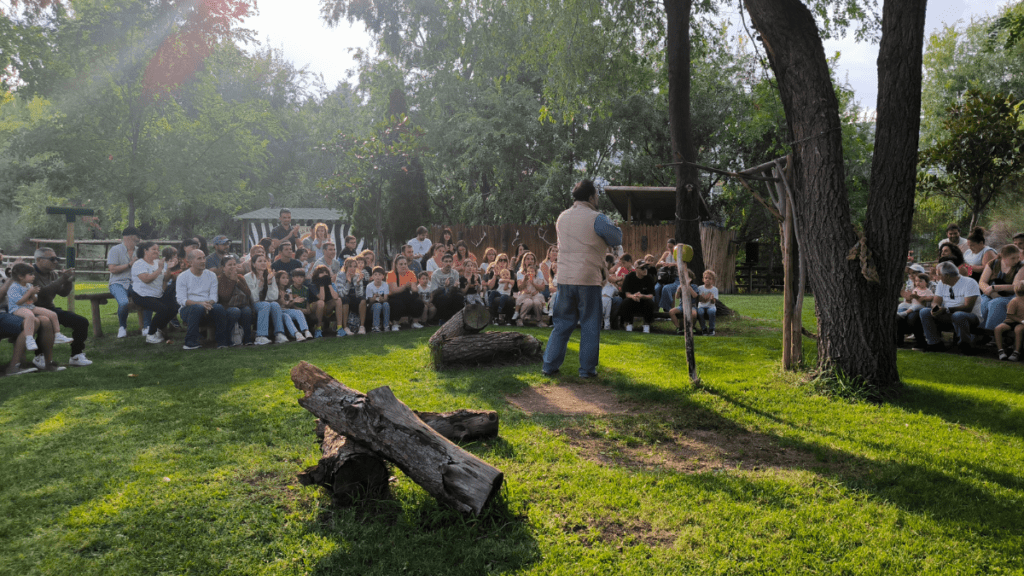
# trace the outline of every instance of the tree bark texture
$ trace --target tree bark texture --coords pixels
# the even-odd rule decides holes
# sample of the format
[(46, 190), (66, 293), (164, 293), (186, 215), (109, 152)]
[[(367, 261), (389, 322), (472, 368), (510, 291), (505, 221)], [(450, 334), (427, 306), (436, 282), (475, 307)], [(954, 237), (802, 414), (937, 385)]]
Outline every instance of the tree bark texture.
[(431, 348), (441, 345), (445, 341), (467, 334), (476, 334), (491, 323), (491, 315), (487, 307), (476, 304), (469, 304), (450, 318), (447, 322), (432, 335), (428, 343)]
[[(385, 460), (370, 450), (342, 436), (318, 419), (316, 423), (316, 434), (321, 447), (322, 456), (317, 465), (308, 468), (298, 475), (299, 482), (304, 485), (318, 485), (327, 489), (336, 505), (348, 506), (362, 497), (384, 498), (389, 490), (389, 471)], [(499, 417), (496, 411), (460, 410), (444, 413), (414, 411), (416, 415), (427, 425), (449, 440), (458, 442), (497, 437), (499, 428)]]
[(325, 422), (327, 426), (391, 462), (438, 500), (459, 511), (478, 515), (499, 490), (503, 480), (502, 472), (454, 444), (423, 423), (408, 406), (398, 400), (388, 387), (380, 387), (363, 394), (340, 383), (318, 368), (305, 361), (292, 368), (291, 377), (296, 387), (305, 393), (298, 403)]
[[(896, 359), (894, 314), (912, 214), (920, 103), (921, 68), (925, 0), (890, 0), (884, 4), (879, 64), (879, 92), (877, 129), (867, 221), (862, 242), (853, 226), (845, 182), (839, 109), (822, 45), (812, 14), (800, 0), (747, 0), (745, 5), (762, 40), (775, 73), (792, 138), (794, 162), (793, 195), (799, 245), (806, 258), (809, 282), (815, 292), (819, 329), (819, 369), (839, 368), (849, 375), (862, 376), (884, 392), (900, 385)], [(855, 259), (847, 259), (855, 245), (859, 248)], [(866, 278), (877, 271), (876, 280)]]
[(455, 365), (471, 366), (485, 364), (517, 363), (522, 361), (540, 359), (543, 352), (543, 346), (535, 337), (517, 332), (489, 332), (485, 333), (464, 335), (445, 341), (432, 351), (435, 369), (439, 369)]
[(668, 97), (671, 141), (676, 181), (676, 241), (693, 246), (694, 255), (689, 265), (699, 279), (705, 268), (701, 245), (700, 222), (708, 217), (699, 195), (701, 187), (699, 183), (697, 169), (682, 162), (696, 163), (696, 148), (693, 141), (690, 102), (690, 61), (691, 57), (690, 40), (690, 27), (692, 0), (664, 0), (667, 21), (666, 40), (666, 52), (669, 82), (669, 93)]

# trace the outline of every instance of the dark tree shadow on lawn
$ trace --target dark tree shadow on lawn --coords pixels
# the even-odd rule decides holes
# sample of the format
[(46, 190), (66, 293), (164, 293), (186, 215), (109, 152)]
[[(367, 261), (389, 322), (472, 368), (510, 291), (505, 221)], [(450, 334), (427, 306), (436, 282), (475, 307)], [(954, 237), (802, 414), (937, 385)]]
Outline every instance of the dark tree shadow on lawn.
[[(996, 433), (1024, 437), (1024, 410), (1006, 403), (977, 397), (931, 386), (923, 385), (907, 384), (899, 399), (891, 403), (912, 412), (920, 412), (938, 417), (953, 424), (963, 424)], [(951, 379), (939, 380), (932, 376), (936, 383), (956, 389), (997, 388), (1017, 397), (1024, 405), (1024, 386), (1013, 386), (988, 382), (958, 382)], [(1020, 376), (1024, 382), (1024, 373)]]
[[(822, 444), (766, 433), (749, 431), (731, 420), (694, 402), (690, 397), (692, 388), (668, 389), (645, 386), (611, 370), (602, 369), (602, 376), (611, 386), (649, 404), (651, 409), (645, 413), (581, 418), (571, 416), (558, 418), (547, 415), (533, 415), (536, 423), (566, 437), (583, 456), (606, 465), (644, 470), (671, 469), (664, 457), (678, 448), (684, 461), (694, 453), (686, 443), (694, 438), (711, 447), (728, 469), (751, 469), (774, 468), (807, 470), (838, 481), (852, 490), (871, 493), (881, 502), (889, 502), (907, 511), (926, 514), (958, 530), (1008, 533), (1017, 536), (1024, 536), (1024, 526), (1019, 521), (1019, 511), (1010, 499), (998, 499), (977, 485), (947, 471), (949, 463), (935, 460), (933, 465), (866, 458)], [(967, 462), (966, 467), (982, 478), (1014, 491), (1024, 490), (1024, 478)], [(732, 404), (782, 425), (815, 433), (828, 434), (789, 422), (719, 390), (710, 390), (714, 394)], [(703, 474), (701, 486), (716, 486), (732, 495), (736, 483), (758, 483), (756, 477), (708, 482)], [(681, 472), (706, 473), (717, 467), (688, 467), (685, 463), (673, 469)], [(588, 438), (603, 439), (595, 447), (587, 445)], [(667, 443), (678, 447), (657, 452)], [(644, 459), (653, 450), (656, 458)]]

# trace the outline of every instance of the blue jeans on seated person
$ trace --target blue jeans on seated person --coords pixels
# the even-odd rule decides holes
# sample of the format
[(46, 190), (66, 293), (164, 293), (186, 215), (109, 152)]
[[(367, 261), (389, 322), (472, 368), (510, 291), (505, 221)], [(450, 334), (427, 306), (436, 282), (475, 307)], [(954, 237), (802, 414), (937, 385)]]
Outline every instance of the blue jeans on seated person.
[(295, 309), (282, 309), (281, 311), (286, 333), (292, 335), (297, 331), (304, 331), (308, 330), (308, 324), (302, 311)]
[(673, 283), (663, 286), (659, 297), (658, 292), (658, 286), (656, 283), (656, 293), (655, 302), (657, 302), (659, 308), (665, 311), (671, 310), (674, 306), (674, 300), (675, 294), (680, 285), (678, 280)]
[(961, 311), (955, 312), (951, 315), (945, 315), (938, 318), (933, 316), (931, 307), (926, 307), (919, 311), (922, 329), (928, 344), (932, 345), (941, 343), (940, 325), (951, 326), (959, 344), (973, 344), (973, 338), (971, 334), (971, 328), (980, 324), (980, 319), (973, 313)]
[[(697, 317), (701, 327), (702, 331), (706, 331), (715, 332), (716, 326), (716, 307), (712, 306), (704, 307), (697, 306)], [(704, 323), (707, 322), (708, 326)]]
[(128, 308), (130, 302), (129, 289), (119, 284), (110, 284), (108, 287), (111, 293), (117, 302), (118, 305), (117, 316), (120, 328), (127, 328)]
[(388, 302), (377, 302), (372, 305), (371, 309), (373, 321), (373, 329), (377, 330), (381, 328), (381, 315), (383, 312), (383, 326), (386, 328), (390, 323), (390, 306)]
[(283, 333), (284, 329), (280, 305), (276, 302), (267, 302), (256, 302), (253, 307), (257, 316), (257, 328), (256, 332), (257, 336), (267, 337), (271, 320), (273, 321), (274, 329), (274, 333)]
[(981, 295), (981, 307), (984, 329), (993, 330), (1006, 319), (1007, 312), (1007, 306), (1014, 296), (991, 298), (985, 295)]
[(600, 336), (602, 325), (602, 286), (566, 285), (559, 285), (558, 292), (559, 296), (553, 309), (553, 321), (554, 327), (546, 345), (542, 370), (546, 373), (552, 373), (560, 368), (564, 361), (568, 341), (578, 322), (581, 327), (579, 350), (579, 376), (584, 377), (595, 376), (599, 358)]
[(253, 341), (252, 332), (252, 309), (248, 306), (240, 308), (233, 307), (225, 308), (229, 333), (233, 332), (235, 324), (241, 325), (243, 332), (243, 343), (250, 343)]
[(185, 306), (180, 309), (181, 318), (187, 325), (187, 330), (184, 345), (190, 347), (199, 346), (200, 324), (204, 318), (209, 317), (214, 323), (216, 331), (216, 339), (218, 346), (230, 346), (231, 344), (226, 312), (223, 306), (219, 304), (213, 304), (209, 312), (201, 304), (194, 304), (189, 306)]

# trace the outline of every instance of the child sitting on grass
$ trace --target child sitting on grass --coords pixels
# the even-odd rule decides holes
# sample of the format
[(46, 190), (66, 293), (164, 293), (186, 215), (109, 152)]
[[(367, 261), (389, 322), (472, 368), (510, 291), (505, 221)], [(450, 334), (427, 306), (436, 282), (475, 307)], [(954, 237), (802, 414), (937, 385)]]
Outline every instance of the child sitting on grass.
[(56, 315), (52, 310), (34, 306), (40, 288), (32, 285), (35, 275), (33, 266), (25, 263), (19, 263), (12, 266), (11, 273), (13, 281), (8, 289), (7, 295), (8, 301), (8, 312), (17, 315), (23, 319), (26, 336), (26, 349), (32, 351), (38, 350), (38, 345), (34, 337), (37, 322), (51, 322), (55, 335), (60, 334), (60, 326)]
[[(996, 345), (999, 352), (998, 360), (1021, 361), (1022, 342), (1024, 342), (1024, 281), (1018, 281), (1013, 285), (1015, 296), (1008, 304), (1005, 320), (994, 329)], [(1013, 331), (1013, 348), (1004, 347), (1003, 336), (1008, 331)]]
[(903, 291), (904, 302), (900, 303), (898, 307), (897, 314), (900, 318), (906, 319), (910, 313), (918, 312), (933, 300), (934, 294), (929, 288), (929, 275), (922, 273), (917, 273), (914, 278), (914, 286), (912, 290), (907, 290)]

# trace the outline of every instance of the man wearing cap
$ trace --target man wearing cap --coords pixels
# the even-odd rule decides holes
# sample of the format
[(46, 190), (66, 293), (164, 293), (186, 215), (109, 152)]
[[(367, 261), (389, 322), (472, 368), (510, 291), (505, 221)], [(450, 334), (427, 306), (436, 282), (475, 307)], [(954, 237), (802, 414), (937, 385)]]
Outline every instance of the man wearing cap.
[[(59, 259), (51, 248), (40, 248), (35, 251), (35, 285), (40, 287), (35, 305), (55, 311), (61, 326), (69, 327), (72, 331), (71, 346), (71, 357), (68, 364), (72, 366), (86, 366), (92, 363), (84, 354), (85, 342), (89, 332), (89, 321), (83, 317), (55, 306), (54, 300), (55, 296), (68, 297), (76, 279), (74, 269), (59, 271)], [(55, 334), (55, 343), (63, 343), (61, 339)]]
[(579, 351), (579, 376), (586, 378), (595, 376), (598, 362), (600, 333), (602, 324), (602, 299), (601, 290), (606, 278), (605, 254), (608, 247), (620, 246), (622, 239), (622, 231), (597, 210), (598, 192), (592, 181), (584, 180), (577, 184), (572, 193), (574, 204), (560, 215), (556, 224), (559, 253), (556, 277), (559, 295), (555, 303), (553, 313), (554, 328), (545, 349), (542, 371), (546, 376), (556, 374), (564, 361), (568, 340), (578, 321), (581, 328)]
[(129, 292), (131, 284), (131, 269), (137, 258), (135, 251), (136, 246), (141, 238), (141, 233), (136, 227), (128, 226), (122, 232), (122, 243), (111, 248), (107, 256), (107, 263), (110, 274), (108, 283), (109, 289), (118, 304), (118, 309), (117, 313), (119, 325), (117, 337), (122, 339), (128, 335), (126, 329), (129, 303), (130, 303)]
[(216, 274), (224, 257), (226, 257), (230, 248), (230, 241), (226, 235), (218, 235), (211, 240), (215, 251), (207, 257), (206, 264), (206, 269)]

